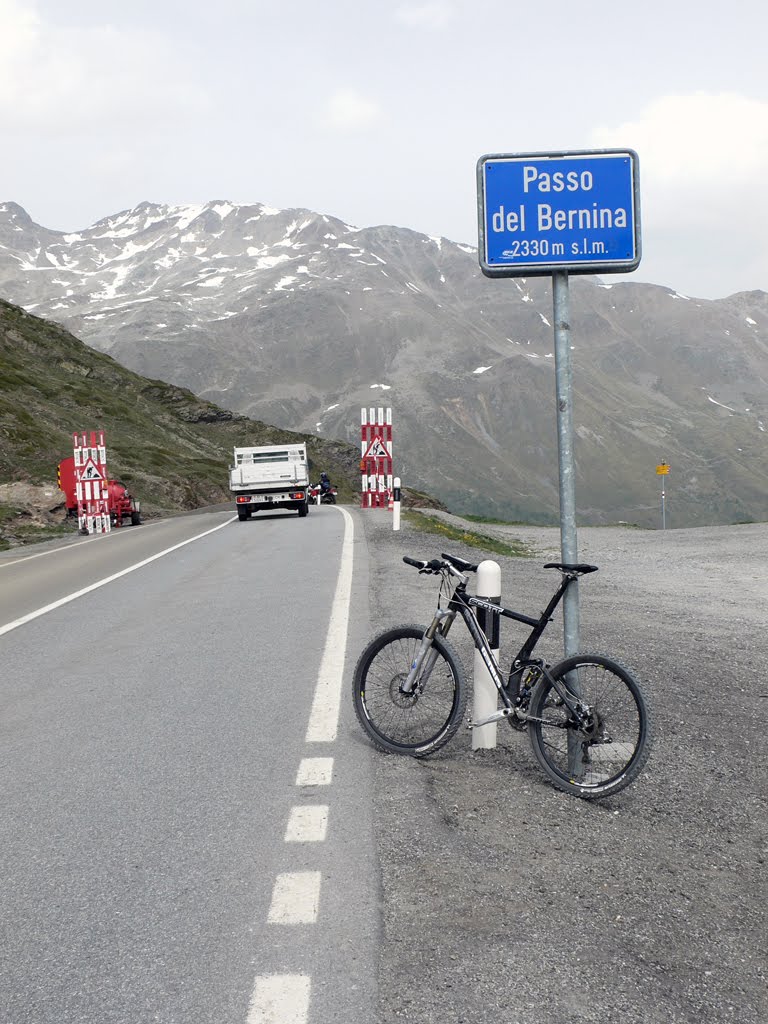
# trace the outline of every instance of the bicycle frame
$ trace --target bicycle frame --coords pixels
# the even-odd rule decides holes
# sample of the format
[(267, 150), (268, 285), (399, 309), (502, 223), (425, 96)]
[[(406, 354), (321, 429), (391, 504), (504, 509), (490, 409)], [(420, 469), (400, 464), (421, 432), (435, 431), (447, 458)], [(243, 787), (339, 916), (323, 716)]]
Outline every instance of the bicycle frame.
[[(423, 638), (408, 675), (401, 688), (404, 693), (411, 693), (420, 681), (428, 679), (437, 656), (432, 644), (435, 634), (446, 637), (458, 613), (463, 619), (490, 675), (504, 706), (482, 722), (472, 724), (477, 727), (515, 714), (523, 720), (530, 720), (529, 716), (517, 711), (517, 702), (522, 674), (525, 668), (534, 668), (548, 679), (577, 721), (585, 714), (585, 708), (577, 698), (549, 674), (548, 667), (542, 660), (532, 658), (533, 651), (568, 587), (578, 577), (564, 572), (562, 581), (539, 618), (533, 618), (500, 605), (466, 593), (466, 580), (462, 577), (450, 597), (447, 609), (438, 609)], [(481, 628), (472, 608), (478, 608), (491, 615), (507, 617), (531, 627), (531, 631), (511, 663), (506, 686), (485, 632)]]

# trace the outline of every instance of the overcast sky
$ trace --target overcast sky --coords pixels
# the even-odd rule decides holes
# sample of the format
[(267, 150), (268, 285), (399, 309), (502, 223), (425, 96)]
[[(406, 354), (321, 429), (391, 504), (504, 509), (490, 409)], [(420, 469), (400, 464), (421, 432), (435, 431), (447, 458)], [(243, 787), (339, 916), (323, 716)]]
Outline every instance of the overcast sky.
[(718, 298), (737, 291), (768, 287), (768, 5), (765, 0), (645, 0), (638, 4), (582, 0), (203, 0), (0, 0), (0, 201), (17, 201), (40, 225), (72, 232), (145, 200), (177, 205), (217, 199), (312, 209), (360, 227), (390, 223), (477, 246), (475, 165), (482, 154), (634, 148), (640, 159), (643, 261), (632, 279), (668, 286), (695, 297)]

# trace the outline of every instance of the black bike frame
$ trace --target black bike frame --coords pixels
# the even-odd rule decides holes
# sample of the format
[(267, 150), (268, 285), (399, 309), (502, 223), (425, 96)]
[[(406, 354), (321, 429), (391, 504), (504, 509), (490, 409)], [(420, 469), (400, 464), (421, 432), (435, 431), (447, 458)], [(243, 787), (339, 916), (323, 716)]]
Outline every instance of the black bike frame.
[[(529, 666), (535, 666), (548, 674), (541, 660), (532, 659), (532, 653), (569, 585), (577, 577), (564, 575), (560, 585), (539, 618), (534, 618), (497, 604), (466, 594), (466, 583), (459, 583), (451, 595), (448, 605), (448, 613), (454, 613), (445, 618), (438, 628), (442, 635), (447, 635), (457, 612), (462, 617), (505, 705), (512, 708), (518, 695), (521, 670)], [(506, 688), (486, 635), (472, 610), (475, 606), (490, 615), (503, 616), (533, 627), (511, 664)], [(558, 692), (562, 689), (552, 680)], [(569, 706), (571, 701), (565, 698)]]

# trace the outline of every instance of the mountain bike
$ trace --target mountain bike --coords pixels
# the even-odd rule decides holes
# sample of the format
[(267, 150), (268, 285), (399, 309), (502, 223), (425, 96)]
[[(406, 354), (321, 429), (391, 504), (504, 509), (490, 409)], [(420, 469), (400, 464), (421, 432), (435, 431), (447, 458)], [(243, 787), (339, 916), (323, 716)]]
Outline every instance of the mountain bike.
[[(430, 625), (404, 625), (389, 629), (374, 638), (360, 655), (353, 675), (353, 698), (357, 719), (378, 750), (424, 758), (440, 749), (456, 734), (464, 718), (468, 697), (468, 685), (463, 664), (446, 637), (457, 615), (461, 616), (497, 690), (500, 704), (496, 711), (469, 726), (475, 728), (505, 719), (515, 728), (528, 733), (534, 755), (551, 782), (565, 792), (592, 799), (615, 794), (637, 778), (649, 758), (652, 735), (651, 712), (640, 685), (623, 665), (604, 654), (575, 654), (552, 666), (532, 656), (537, 644), (569, 586), (580, 577), (598, 570), (591, 564), (547, 563), (543, 568), (559, 570), (562, 580), (541, 616), (535, 618), (467, 593), (468, 573), (477, 571), (477, 565), (445, 552), (440, 558), (424, 562), (404, 556), (403, 561), (423, 573), (441, 576), (436, 612)], [(503, 677), (487, 637), (496, 616), (509, 618), (532, 628)]]

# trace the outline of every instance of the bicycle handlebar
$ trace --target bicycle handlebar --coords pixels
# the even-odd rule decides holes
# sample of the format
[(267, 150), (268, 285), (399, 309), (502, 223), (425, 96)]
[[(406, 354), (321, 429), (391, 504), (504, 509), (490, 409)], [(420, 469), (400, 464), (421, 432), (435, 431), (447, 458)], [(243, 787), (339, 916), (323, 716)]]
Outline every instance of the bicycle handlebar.
[(421, 569), (426, 566), (426, 562), (420, 561), (413, 559), (408, 556), (403, 556), (403, 562), (410, 565)]
[(427, 561), (413, 559), (407, 556), (403, 556), (403, 562), (419, 569), (419, 573), (439, 573), (444, 570), (448, 570), (453, 575), (463, 579), (463, 573), (476, 571), (478, 567), (456, 556), (443, 553), (441, 559), (434, 559)]
[(419, 572), (436, 573), (440, 571), (444, 566), (440, 560), (436, 559), (430, 561), (418, 560), (413, 559), (407, 556), (403, 556), (403, 562), (419, 569)]

